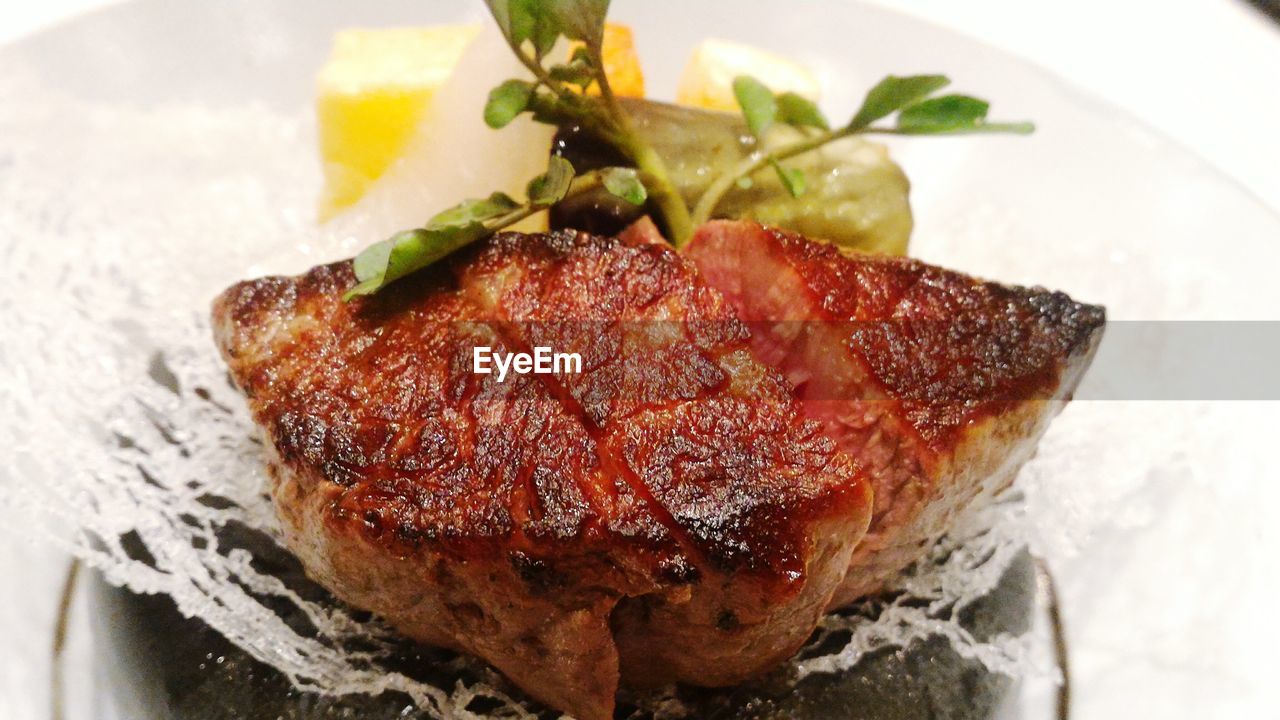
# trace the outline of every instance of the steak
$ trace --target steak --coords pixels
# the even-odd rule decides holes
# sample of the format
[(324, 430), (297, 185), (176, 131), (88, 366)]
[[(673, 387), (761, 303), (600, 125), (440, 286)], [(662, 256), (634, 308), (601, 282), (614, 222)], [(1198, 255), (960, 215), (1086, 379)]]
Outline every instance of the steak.
[(1033, 451), (1049, 422), (1071, 396), (1100, 341), (1105, 320), (1103, 308), (1076, 303), (1060, 292), (997, 285), (906, 258), (857, 253), (750, 223), (719, 221), (701, 227), (685, 253), (709, 283), (720, 291), (752, 330), (752, 346), (758, 360), (785, 373), (805, 411), (870, 476), (875, 496), (871, 529), (854, 553), (847, 577), (831, 602), (834, 607), (875, 592), (925, 552), (965, 507), (1006, 487)]
[[(734, 684), (769, 669), (798, 650), (829, 605), (871, 516), (871, 488), (852, 460), (805, 417), (782, 375), (753, 357), (748, 330), (688, 262), (641, 232), (614, 239), (564, 232), (540, 235), (502, 234), (370, 297), (344, 304), (340, 295), (356, 282), (350, 261), (318, 267), (298, 277), (270, 277), (236, 284), (214, 301), (215, 340), (267, 441), (270, 484), (287, 543), (313, 578), (347, 603), (377, 613), (410, 638), (480, 656), (537, 699), (585, 720), (611, 718), (618, 683), (646, 687), (677, 681), (710, 686)], [(499, 376), (473, 372), (473, 349), (481, 346), (503, 355), (545, 347), (582, 357), (582, 372)]]

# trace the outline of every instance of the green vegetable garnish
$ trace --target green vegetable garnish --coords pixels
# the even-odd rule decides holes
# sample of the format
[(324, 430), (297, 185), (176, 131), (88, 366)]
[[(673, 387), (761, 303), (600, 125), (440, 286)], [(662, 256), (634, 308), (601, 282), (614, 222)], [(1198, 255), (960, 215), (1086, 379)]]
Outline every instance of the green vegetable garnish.
[(540, 207), (548, 207), (563, 199), (567, 195), (575, 173), (573, 166), (566, 159), (552, 155), (546, 172), (530, 181), (527, 187), (527, 193), (530, 204)]
[(1035, 128), (1029, 123), (989, 123), (986, 119), (989, 103), (979, 99), (962, 95), (948, 95), (925, 100), (905, 108), (899, 114), (897, 128), (901, 134), (939, 134), (969, 132), (995, 132), (1030, 133)]
[(530, 83), (524, 81), (512, 79), (504, 82), (490, 92), (484, 111), (484, 119), (487, 125), (494, 129), (500, 129), (506, 126), (527, 109), (534, 93), (534, 86)]
[[(807, 181), (804, 193), (796, 199), (772, 166), (737, 180), (716, 206), (714, 217), (752, 220), (847, 247), (892, 254), (905, 254), (912, 225), (907, 179), (883, 147), (870, 141), (874, 138), (855, 136), (786, 160), (783, 167), (801, 170)], [(763, 142), (751, 135), (742, 116), (633, 98), (620, 99), (638, 133), (666, 161), (672, 181), (689, 207), (695, 205), (714, 181), (750, 157), (756, 157), (808, 137), (810, 130), (777, 123)], [(602, 189), (557, 203), (552, 221), (558, 227), (576, 227), (601, 232), (616, 232), (648, 213), (659, 221), (652, 207), (633, 205)], [(582, 128), (562, 128), (556, 139), (556, 150), (583, 172), (617, 163), (616, 151)]]
[(785, 168), (778, 160), (774, 159), (769, 161), (784, 186), (793, 198), (798, 198), (805, 192), (807, 185), (807, 181), (804, 172), (797, 168)]
[(636, 204), (644, 203), (644, 186), (635, 170), (630, 168), (607, 168), (576, 176), (573, 166), (564, 158), (552, 157), (547, 172), (528, 182), (528, 200), (522, 204), (502, 193), (495, 193), (487, 198), (467, 200), (435, 216), (422, 228), (401, 232), (362, 251), (353, 261), (353, 269), (359, 283), (344, 294), (343, 300), (375, 293), (389, 284), (426, 267), (471, 243), (489, 236), (551, 206), (571, 194), (581, 194), (603, 186), (618, 197)]
[(647, 199), (647, 191), (637, 172), (630, 168), (609, 168), (602, 171), (603, 186), (612, 194), (634, 205), (642, 205)]
[[(797, 171), (786, 169), (780, 162), (850, 136), (864, 134), (932, 135), (992, 132), (1027, 134), (1035, 129), (1031, 123), (989, 123), (986, 119), (989, 103), (963, 95), (928, 97), (949, 84), (949, 78), (939, 75), (901, 77), (889, 76), (873, 87), (849, 123), (839, 129), (814, 132), (804, 139), (746, 160), (738, 166), (714, 181), (697, 203), (693, 212), (693, 222), (697, 225), (710, 219), (719, 202), (741, 177), (748, 177), (764, 167), (773, 167), (792, 196), (797, 197), (804, 192), (804, 176)], [(780, 98), (772, 96), (766, 98), (758, 92), (759, 82), (741, 76), (735, 80), (735, 88), (751, 88), (736, 94), (749, 128), (768, 127), (776, 120), (800, 128), (822, 127), (814, 121), (827, 122), (815, 107), (811, 113), (792, 110), (785, 117), (778, 112)], [(871, 124), (897, 112), (897, 123), (890, 128)], [(683, 241), (677, 236), (675, 243), (679, 248)]]
[(734, 94), (750, 132), (758, 138), (762, 137), (777, 119), (778, 105), (774, 93), (760, 81), (751, 76), (739, 76), (733, 82)]
[(816, 105), (812, 101), (793, 92), (786, 92), (776, 97), (777, 113), (777, 121), (797, 127), (811, 127), (825, 130), (829, 129), (829, 123)]
[[(529, 182), (524, 204), (498, 192), (484, 199), (466, 201), (433, 217), (424, 227), (400, 233), (366, 249), (353, 261), (358, 283), (343, 299), (374, 293), (395, 280), (422, 269), (466, 245), (489, 236), (559, 202), (601, 188), (633, 205), (648, 204), (678, 249), (690, 239), (696, 226), (711, 218), (727, 192), (751, 188), (755, 173), (770, 167), (793, 199), (804, 194), (808, 185), (804, 170), (784, 162), (846, 137), (863, 134), (933, 135), (985, 132), (1030, 133), (1032, 124), (987, 122), (988, 102), (963, 95), (933, 96), (950, 82), (942, 75), (887, 77), (871, 89), (849, 123), (834, 129), (815, 103), (794, 93), (776, 94), (754, 77), (737, 77), (732, 85), (749, 133), (761, 140), (777, 125), (790, 126), (799, 139), (754, 153), (715, 178), (695, 202), (686, 202), (676, 187), (661, 156), (636, 131), (631, 117), (615, 96), (603, 70), (602, 43), (609, 0), (485, 0), (509, 47), (533, 79), (508, 79), (490, 92), (483, 114), (484, 123), (498, 130), (526, 112), (536, 121), (561, 127), (575, 125), (586, 129), (620, 154), (631, 167), (606, 167), (577, 177), (570, 162), (553, 155), (545, 173)], [(548, 56), (562, 38), (581, 44), (564, 63), (548, 63)], [(895, 123), (887, 127), (872, 124), (898, 113)], [(599, 94), (586, 93), (586, 88), (599, 88)]]
[(908, 106), (920, 101), (949, 84), (949, 79), (941, 74), (903, 77), (888, 76), (870, 90), (866, 96), (861, 107), (849, 123), (849, 127), (861, 129)]

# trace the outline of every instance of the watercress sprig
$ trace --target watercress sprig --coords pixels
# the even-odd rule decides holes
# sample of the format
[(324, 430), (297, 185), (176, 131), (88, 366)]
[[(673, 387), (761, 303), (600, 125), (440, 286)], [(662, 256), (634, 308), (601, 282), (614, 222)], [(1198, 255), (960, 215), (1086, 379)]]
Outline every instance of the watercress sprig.
[[(485, 0), (497, 24), (514, 55), (530, 73), (534, 80), (508, 79), (491, 92), (484, 112), (486, 123), (498, 130), (522, 114), (529, 113), (535, 121), (561, 126), (579, 124), (620, 152), (646, 177), (647, 190), (672, 235), (684, 238), (692, 233), (688, 207), (677, 191), (664, 160), (637, 134), (630, 117), (618, 101), (604, 68), (602, 44), (609, 0)], [(575, 45), (565, 62), (551, 62), (550, 55), (562, 37)]]
[[(749, 179), (760, 170), (772, 168), (792, 197), (799, 197), (806, 189), (806, 180), (802, 170), (785, 166), (784, 161), (820, 148), (830, 143), (858, 134), (941, 135), (992, 132), (1027, 134), (1035, 129), (1030, 122), (992, 122), (987, 119), (989, 104), (977, 98), (957, 94), (933, 96), (950, 83), (949, 79), (941, 75), (902, 76), (888, 76), (868, 92), (858, 110), (846, 125), (833, 129), (814, 102), (793, 93), (775, 94), (761, 82), (751, 76), (739, 76), (733, 83), (735, 96), (749, 131), (760, 140), (774, 124), (786, 124), (806, 131), (803, 139), (770, 150), (755, 153), (714, 180), (700, 197), (691, 216), (695, 226), (710, 219), (721, 199), (735, 185)], [(893, 126), (872, 124), (894, 114), (898, 115)], [(682, 246), (684, 239), (675, 238), (676, 247)]]
[(365, 249), (352, 262), (358, 283), (343, 295), (344, 301), (375, 293), (394, 281), (421, 270), (465, 246), (511, 226), (567, 198), (583, 194), (601, 187), (631, 203), (641, 206), (647, 199), (645, 185), (637, 171), (631, 168), (609, 167), (578, 175), (569, 161), (553, 155), (546, 172), (529, 181), (526, 191), (527, 201), (520, 203), (504, 193), (494, 193), (486, 198), (468, 199), (432, 217), (423, 227), (400, 232)]
[[(1030, 133), (1031, 123), (999, 123), (987, 121), (988, 103), (965, 95), (934, 95), (950, 82), (941, 74), (886, 78), (872, 88), (848, 123), (835, 129), (812, 101), (794, 93), (776, 93), (752, 76), (737, 77), (733, 89), (749, 131), (761, 141), (776, 123), (800, 129), (803, 138), (785, 145), (757, 152), (715, 179), (690, 210), (676, 188), (663, 159), (635, 130), (631, 118), (615, 96), (604, 68), (602, 45), (609, 0), (485, 0), (503, 36), (531, 79), (509, 78), (489, 92), (482, 119), (498, 130), (522, 115), (554, 126), (579, 125), (621, 154), (634, 167), (610, 167), (577, 176), (568, 161), (552, 156), (546, 172), (528, 183), (526, 202), (521, 203), (501, 193), (466, 201), (431, 218), (425, 226), (400, 233), (365, 250), (353, 261), (358, 284), (344, 295), (345, 300), (373, 293), (398, 279), (422, 269), (462, 247), (512, 225), (564, 199), (600, 188), (639, 206), (651, 200), (677, 249), (689, 241), (695, 227), (712, 217), (721, 199), (734, 186), (749, 187), (756, 172), (771, 167), (792, 197), (805, 193), (808, 179), (800, 168), (789, 166), (786, 161), (847, 137), (862, 134), (933, 135), (985, 132)], [(563, 39), (573, 48), (561, 62), (551, 59)], [(897, 113), (893, 125), (874, 124)]]

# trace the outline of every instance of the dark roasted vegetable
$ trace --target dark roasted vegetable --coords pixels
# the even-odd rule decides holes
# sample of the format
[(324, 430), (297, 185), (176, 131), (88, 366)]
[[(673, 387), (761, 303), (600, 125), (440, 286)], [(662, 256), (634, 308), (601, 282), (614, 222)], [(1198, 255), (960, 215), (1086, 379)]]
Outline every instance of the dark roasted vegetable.
[[(714, 217), (750, 219), (832, 241), (850, 247), (893, 254), (905, 254), (912, 225), (907, 178), (881, 145), (854, 137), (838, 141), (788, 162), (789, 166), (803, 169), (809, 179), (807, 191), (799, 198), (793, 197), (772, 169), (763, 170), (730, 191), (718, 205)], [(780, 125), (770, 129), (762, 146), (747, 130), (742, 117), (642, 100), (623, 99), (622, 104), (633, 119), (637, 132), (661, 155), (680, 194), (693, 205), (714, 179), (754, 153), (797, 140), (803, 131)], [(656, 216), (652, 208), (639, 208), (603, 191), (582, 194), (555, 206), (551, 219), (553, 227), (571, 227), (612, 235), (647, 211)], [(552, 151), (566, 158), (581, 171), (624, 164), (626, 158), (579, 126), (561, 128)]]

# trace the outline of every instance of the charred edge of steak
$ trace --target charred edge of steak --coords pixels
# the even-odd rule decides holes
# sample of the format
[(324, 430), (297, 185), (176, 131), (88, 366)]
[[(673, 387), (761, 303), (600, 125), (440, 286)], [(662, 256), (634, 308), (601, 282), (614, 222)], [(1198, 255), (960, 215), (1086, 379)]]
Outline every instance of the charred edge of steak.
[(712, 222), (700, 229), (687, 254), (710, 282), (730, 300), (753, 331), (754, 349), (763, 362), (782, 369), (804, 400), (881, 402), (904, 421), (902, 430), (917, 435), (934, 453), (953, 449), (965, 427), (1026, 400), (1068, 399), (1098, 344), (1105, 324), (1105, 309), (1076, 302), (1063, 293), (987, 282), (911, 259), (860, 253), (750, 223)]

